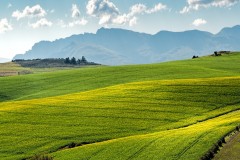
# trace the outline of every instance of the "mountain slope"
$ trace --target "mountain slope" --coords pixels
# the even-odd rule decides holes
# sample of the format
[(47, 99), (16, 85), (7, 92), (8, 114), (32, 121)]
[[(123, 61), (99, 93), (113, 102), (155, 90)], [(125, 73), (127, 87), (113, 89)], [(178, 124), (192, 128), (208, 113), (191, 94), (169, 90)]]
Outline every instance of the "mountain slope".
[(239, 46), (240, 38), (240, 25), (236, 25), (238, 26), (235, 26), (231, 28), (225, 28), (223, 29), (215, 36), (217, 40), (222, 46), (221, 46), (223, 50), (240, 50), (240, 44)]
[(23, 59), (46, 58), (58, 58), (75, 57), (79, 58), (84, 55), (89, 61), (93, 61), (98, 63), (110, 65), (131, 64), (139, 64), (159, 62), (190, 58), (194, 55), (203, 55), (212, 53), (216, 50), (240, 50), (240, 48), (238, 44), (240, 35), (240, 26), (236, 26), (232, 28), (226, 28), (217, 34), (215, 35), (208, 32), (195, 30), (182, 32), (176, 32), (162, 31), (154, 35), (136, 32), (120, 29), (110, 29), (102, 28), (98, 30), (96, 34), (84, 33), (86, 34), (74, 35), (64, 39), (60, 39), (52, 42), (44, 41), (38, 43), (33, 46), (32, 50), (28, 51), (23, 55), (16, 55), (13, 59)]

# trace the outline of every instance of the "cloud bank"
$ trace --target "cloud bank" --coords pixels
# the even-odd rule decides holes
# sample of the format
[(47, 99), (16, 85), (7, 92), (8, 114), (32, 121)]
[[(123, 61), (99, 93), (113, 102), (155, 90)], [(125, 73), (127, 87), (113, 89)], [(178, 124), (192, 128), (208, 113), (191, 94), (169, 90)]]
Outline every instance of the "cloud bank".
[(45, 18), (41, 18), (41, 19), (36, 22), (37, 23), (30, 24), (31, 27), (35, 29), (37, 28), (44, 27), (48, 27), (52, 26), (52, 22), (49, 21)]
[(199, 10), (200, 8), (217, 7), (229, 7), (234, 5), (239, 2), (240, 2), (240, 0), (187, 0), (187, 4), (189, 4), (183, 8), (180, 12), (180, 13), (184, 14), (182, 13), (187, 13), (193, 10)]
[(19, 20), (26, 17), (44, 17), (46, 15), (46, 11), (39, 5), (36, 5), (32, 7), (26, 6), (24, 10), (22, 11), (17, 10), (12, 13), (12, 17), (17, 18), (15, 19)]
[(13, 29), (12, 26), (11, 26), (6, 18), (2, 19), (0, 21), (0, 33), (4, 33)]
[(86, 7), (88, 16), (89, 15), (95, 17), (99, 19), (99, 24), (102, 25), (114, 24), (119, 25), (127, 24), (130, 26), (137, 24), (137, 19), (136, 15), (145, 14), (150, 14), (163, 10), (167, 9), (167, 6), (160, 3), (156, 4), (153, 8), (148, 8), (146, 5), (142, 4), (136, 4), (131, 7), (129, 13), (123, 13), (122, 15), (116, 5), (112, 2), (108, 0), (89, 0)]
[(85, 18), (81, 18), (81, 19), (70, 22), (68, 26), (71, 27), (73, 27), (78, 25), (83, 26), (87, 24), (88, 22)]

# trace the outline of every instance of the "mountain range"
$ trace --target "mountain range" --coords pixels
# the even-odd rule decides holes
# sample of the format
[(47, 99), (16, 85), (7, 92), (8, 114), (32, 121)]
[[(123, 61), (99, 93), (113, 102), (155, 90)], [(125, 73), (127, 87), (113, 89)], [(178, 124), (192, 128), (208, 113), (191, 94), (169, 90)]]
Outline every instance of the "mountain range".
[(207, 55), (219, 50), (240, 51), (240, 25), (229, 28), (223, 28), (219, 33), (215, 34), (208, 32), (196, 30), (192, 30), (180, 32), (161, 31), (153, 35), (149, 34), (136, 32), (128, 30), (112, 28), (113, 29), (101, 28), (95, 33), (87, 33), (71, 36), (66, 38), (53, 41), (42, 41), (34, 45), (31, 50), (28, 51), (24, 54), (18, 54), (12, 59), (25, 59), (48, 58), (60, 58), (73, 57), (78, 58), (85, 56), (88, 61), (109, 65), (138, 64), (151, 63), (184, 59), (190, 58), (194, 55), (202, 56)]

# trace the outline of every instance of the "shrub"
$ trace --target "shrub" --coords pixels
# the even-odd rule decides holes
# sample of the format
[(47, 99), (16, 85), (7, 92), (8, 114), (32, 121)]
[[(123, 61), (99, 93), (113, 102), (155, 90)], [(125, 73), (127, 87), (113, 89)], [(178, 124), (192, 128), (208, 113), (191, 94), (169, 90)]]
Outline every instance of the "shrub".
[(240, 127), (238, 125), (236, 128), (237, 131), (240, 131)]
[(77, 146), (77, 144), (73, 142), (69, 144), (68, 147), (69, 148), (73, 148)]

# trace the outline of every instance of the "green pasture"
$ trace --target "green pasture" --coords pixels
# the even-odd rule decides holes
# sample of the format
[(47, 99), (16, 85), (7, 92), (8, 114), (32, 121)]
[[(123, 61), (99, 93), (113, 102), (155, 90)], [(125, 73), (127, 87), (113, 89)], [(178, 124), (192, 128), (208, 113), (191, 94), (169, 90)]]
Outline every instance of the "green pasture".
[[(80, 159), (198, 159), (203, 155), (224, 135), (240, 124), (240, 55), (235, 54), (218, 57), (205, 57), (197, 59), (156, 64), (109, 67), (84, 68), (51, 72), (0, 78), (0, 159), (22, 159), (34, 156), (36, 154), (48, 154), (57, 160)], [(68, 149), (64, 147), (72, 143), (85, 145)]]
[(32, 74), (28, 75), (0, 78), (0, 101), (18, 100), (38, 98), (67, 94), (90, 90), (120, 84), (132, 82), (138, 82), (150, 80), (185, 79), (218, 77), (237, 76), (240, 72), (240, 54), (234, 52), (234, 54), (217, 57), (205, 57), (197, 59), (193, 59), (182, 61), (169, 62), (157, 64), (125, 66), (107, 67), (86, 68), (63, 70), (46, 73)]

